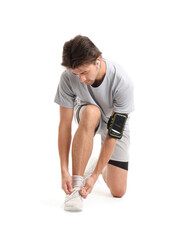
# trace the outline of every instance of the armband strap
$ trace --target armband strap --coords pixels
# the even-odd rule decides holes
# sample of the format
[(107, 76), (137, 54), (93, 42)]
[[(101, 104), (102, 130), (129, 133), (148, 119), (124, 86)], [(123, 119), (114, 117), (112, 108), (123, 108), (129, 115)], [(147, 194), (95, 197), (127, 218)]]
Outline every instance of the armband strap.
[(114, 112), (113, 116), (110, 117), (107, 125), (108, 133), (109, 136), (113, 138), (120, 139), (122, 138), (123, 132), (127, 118), (128, 118), (128, 115), (125, 114), (115, 113)]

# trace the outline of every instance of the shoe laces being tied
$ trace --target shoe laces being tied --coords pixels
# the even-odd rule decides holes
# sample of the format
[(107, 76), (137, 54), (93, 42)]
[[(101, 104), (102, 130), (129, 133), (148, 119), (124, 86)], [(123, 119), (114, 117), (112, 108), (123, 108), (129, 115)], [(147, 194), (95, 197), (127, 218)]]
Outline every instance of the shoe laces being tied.
[(65, 203), (69, 201), (71, 199), (77, 198), (77, 197), (81, 198), (82, 201), (82, 197), (79, 192), (80, 188), (76, 187), (74, 188), (72, 193), (68, 195), (66, 195)]

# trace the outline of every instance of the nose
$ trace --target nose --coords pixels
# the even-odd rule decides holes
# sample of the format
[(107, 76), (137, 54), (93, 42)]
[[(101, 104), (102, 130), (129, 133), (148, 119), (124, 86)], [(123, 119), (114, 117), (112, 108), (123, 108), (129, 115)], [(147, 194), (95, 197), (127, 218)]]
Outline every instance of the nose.
[(84, 76), (80, 76), (80, 82), (82, 82), (82, 83), (86, 81), (86, 77)]

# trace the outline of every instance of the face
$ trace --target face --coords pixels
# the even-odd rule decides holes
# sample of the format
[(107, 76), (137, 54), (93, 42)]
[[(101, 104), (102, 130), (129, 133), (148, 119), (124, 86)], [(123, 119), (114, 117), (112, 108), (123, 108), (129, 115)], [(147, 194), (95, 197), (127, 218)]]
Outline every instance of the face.
[(89, 64), (83, 65), (77, 68), (72, 70), (72, 73), (78, 76), (80, 80), (81, 83), (85, 83), (87, 85), (92, 85), (95, 81), (98, 74), (99, 70), (97, 62), (94, 63), (96, 64)]

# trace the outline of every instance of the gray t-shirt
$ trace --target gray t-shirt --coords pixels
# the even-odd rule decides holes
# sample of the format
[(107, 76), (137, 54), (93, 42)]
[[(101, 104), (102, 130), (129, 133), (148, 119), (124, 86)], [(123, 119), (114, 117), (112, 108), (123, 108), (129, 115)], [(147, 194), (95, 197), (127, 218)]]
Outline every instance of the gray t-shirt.
[[(58, 104), (66, 108), (73, 108), (77, 104), (85, 105), (83, 104), (90, 104), (97, 105), (101, 109), (102, 115), (102, 119), (107, 123), (109, 118), (112, 114), (112, 112), (125, 113), (130, 114), (134, 109), (134, 102), (133, 89), (134, 91), (133, 83), (127, 73), (118, 64), (103, 58), (106, 63), (106, 73), (103, 81), (100, 86), (94, 87), (81, 83), (79, 77), (73, 74), (71, 70), (66, 70), (62, 73), (54, 101)], [(126, 127), (128, 130), (128, 123), (129, 118), (127, 121)]]

